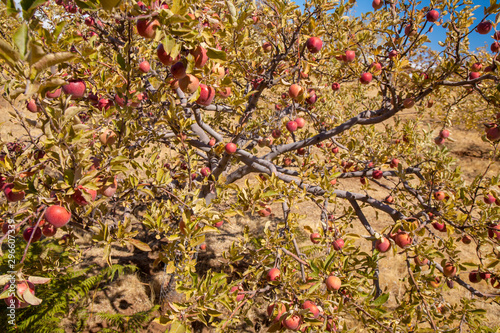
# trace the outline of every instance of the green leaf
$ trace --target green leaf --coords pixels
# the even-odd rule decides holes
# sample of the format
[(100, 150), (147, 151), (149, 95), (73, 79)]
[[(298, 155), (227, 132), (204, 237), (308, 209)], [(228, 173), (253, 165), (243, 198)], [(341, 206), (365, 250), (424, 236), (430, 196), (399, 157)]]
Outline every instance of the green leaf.
[(63, 30), (64, 28), (68, 23), (68, 21), (64, 20), (58, 23), (52, 34), (52, 38), (54, 38), (56, 40), (60, 34)]
[(41, 304), (42, 300), (33, 295), (28, 287), (24, 293), (23, 292), (23, 297), (24, 301), (31, 305), (37, 305)]
[(226, 54), (224, 51), (215, 49), (215, 48), (208, 47), (207, 50), (207, 56), (211, 59), (216, 59), (224, 61), (228, 60), (227, 59)]
[(227, 0), (225, 1), (229, 11), (230, 15), (234, 18), (236, 18), (237, 13), (236, 9), (234, 5), (231, 1)]
[(80, 107), (70, 107), (66, 109), (64, 113), (64, 120), (65, 122), (71, 119), (76, 115), (82, 111), (86, 110), (85, 109)]
[(148, 252), (152, 250), (151, 249), (149, 245), (143, 242), (136, 239), (129, 239), (128, 242), (138, 249), (142, 251)]
[(375, 299), (372, 303), (372, 305), (375, 306), (379, 306), (385, 303), (386, 303), (389, 298), (390, 294), (388, 293), (380, 295), (377, 299)]
[(117, 55), (117, 62), (122, 70), (126, 70), (126, 62), (123, 56), (119, 52)]
[(486, 267), (488, 268), (492, 268), (497, 266), (500, 262), (500, 260), (495, 260)]
[(70, 52), (57, 52), (59, 53), (54, 53), (48, 54), (44, 56), (38, 61), (33, 65), (33, 69), (39, 72), (47, 68), (55, 65), (60, 63), (67, 62), (71, 60), (75, 57), (75, 54)]
[(15, 62), (19, 60), (20, 58), (19, 53), (14, 50), (8, 43), (0, 39), (0, 57), (6, 61), (11, 67), (15, 67)]
[(43, 4), (47, 2), (46, 0), (21, 0), (20, 5), (21, 3), (21, 8), (25, 11), (29, 13), (30, 11)]
[(6, 275), (1, 275), (0, 278), (0, 285), (4, 285), (8, 283), (8, 282), (11, 278), (12, 277), (8, 274), (4, 274)]
[(15, 6), (15, 2), (12, 0), (4, 0), (4, 2), (7, 8), (7, 12), (6, 13), (8, 17), (14, 16), (18, 14), (18, 11)]
[(83, 10), (87, 9), (88, 10), (95, 10), (99, 8), (99, 6), (95, 3), (91, 1), (85, 1), (75, 0), (76, 5), (81, 9)]
[(28, 32), (28, 27), (26, 23), (23, 23), (16, 31), (13, 36), (13, 40), (15, 45), (19, 51), (20, 56), (23, 60), (27, 57), (26, 56), (28, 49), (28, 43), (29, 39)]
[(34, 284), (45, 284), (49, 282), (50, 282), (51, 279), (49, 278), (34, 276), (30, 276), (29, 278), (28, 276), (28, 281), (32, 282)]
[(7, 289), (6, 290), (1, 292), (0, 295), (0, 299), (4, 299), (9, 297), (10, 296), (11, 296), (9, 288)]
[(103, 8), (104, 9), (108, 11), (112, 10), (115, 7), (119, 4), (121, 0), (100, 0), (100, 3)]

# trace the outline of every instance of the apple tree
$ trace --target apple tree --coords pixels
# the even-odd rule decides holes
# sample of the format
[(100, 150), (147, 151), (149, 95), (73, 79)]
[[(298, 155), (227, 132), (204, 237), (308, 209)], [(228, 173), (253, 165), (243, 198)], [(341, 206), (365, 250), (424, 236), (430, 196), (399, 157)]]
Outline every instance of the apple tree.
[[(487, 171), (499, 160), (500, 120), (497, 60), (500, 32), (495, 29), (500, 6), (494, 0), (479, 18), (473, 2), (433, 1), (425, 6), (418, 1), (373, 0), (371, 12), (353, 16), (354, 1), (307, 0), (302, 8), (287, 0), (245, 1), (237, 0), (209, 1), (176, 0), (163, 2), (106, 0), (3, 1), (0, 29), (0, 80), (12, 120), (20, 130), (2, 136), (0, 167), (3, 257), (12, 260), (13, 283), (7, 274), (0, 279), (6, 286), (1, 298), (35, 315), (45, 300), (34, 296), (37, 288), (50, 295), (50, 286), (35, 286), (65, 278), (90, 247), (101, 247), (107, 263), (113, 267), (113, 247), (127, 247), (147, 252), (161, 239), (156, 260), (151, 265), (162, 265), (170, 276), (169, 291), (180, 293), (181, 300), (164, 299), (161, 313), (154, 319), (169, 331), (192, 331), (195, 324), (217, 331), (265, 330), (409, 332), (446, 331), (486, 331), (484, 306), (498, 311), (500, 280), (500, 178)], [(465, 181), (445, 145), (453, 136), (449, 129), (456, 124), (479, 130), (490, 148), (489, 162), (470, 183)], [(239, 227), (238, 240), (217, 257), (223, 266), (200, 273), (195, 267), (211, 236), (230, 224)], [(401, 263), (399, 294), (391, 293), (379, 265), (385, 262)], [(429, 48), (430, 33), (437, 28), (447, 32), (439, 50)], [(471, 50), (469, 40), (479, 36), (492, 45), (489, 50)], [(257, 233), (235, 223), (245, 217), (261, 227)], [(459, 303), (446, 299), (450, 289), (459, 289)], [(9, 242), (16, 241), (15, 255), (7, 251)], [(432, 117), (440, 128), (425, 126)], [(465, 260), (462, 252), (472, 253), (474, 260)], [(7, 293), (10, 286), (16, 285), (16, 295)], [(83, 242), (82, 234), (91, 235), (91, 242)]]

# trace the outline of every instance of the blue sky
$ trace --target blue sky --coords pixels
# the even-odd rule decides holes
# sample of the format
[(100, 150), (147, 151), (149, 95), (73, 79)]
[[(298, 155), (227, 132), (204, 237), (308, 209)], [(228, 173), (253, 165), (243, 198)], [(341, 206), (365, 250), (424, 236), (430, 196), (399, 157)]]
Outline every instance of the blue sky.
[[(490, 37), (493, 33), (493, 29), (490, 35), (481, 35), (473, 31), (469, 37), (471, 49), (475, 49), (479, 47), (487, 46), (487, 50), (489, 53), (489, 46), (494, 40)], [(444, 28), (435, 25), (434, 31), (428, 36), (432, 43), (428, 44), (433, 50), (441, 50), (442, 48), (438, 45), (438, 41), (444, 41), (446, 37)], [(353, 15), (360, 15), (373, 10), (372, 5), (372, 0), (358, 0), (355, 5)], [(490, 0), (474, 0), (474, 5), (478, 5), (482, 6), (474, 12), (476, 19), (473, 24), (477, 24), (484, 14), (484, 7), (490, 5)], [(428, 6), (431, 1), (423, 0), (421, 5), (418, 7)], [(303, 0), (296, 0), (295, 3), (302, 6), (305, 1)], [(488, 19), (494, 22), (494, 15), (490, 15)], [(499, 25), (498, 29), (500, 29)]]

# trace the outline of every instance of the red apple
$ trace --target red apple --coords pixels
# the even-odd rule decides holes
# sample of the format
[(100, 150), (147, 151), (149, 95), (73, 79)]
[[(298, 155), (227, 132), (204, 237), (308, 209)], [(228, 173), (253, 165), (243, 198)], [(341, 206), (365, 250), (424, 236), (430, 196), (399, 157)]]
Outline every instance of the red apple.
[(374, 10), (378, 10), (378, 9), (382, 8), (383, 4), (383, 0), (373, 0), (372, 2), (372, 6)]
[[(222, 66), (218, 63), (217, 63), (213, 66), (212, 71), (212, 73), (214, 73), (216, 78), (219, 79), (220, 79), (224, 78), (225, 74), (225, 70), (223, 66)], [(260, 79), (256, 81), (260, 82), (259, 83), (264, 80), (262, 79)], [(255, 90), (258, 85), (258, 84), (253, 86)]]
[(186, 68), (185, 64), (181, 61), (179, 61), (172, 65), (170, 69), (171, 72), (173, 77), (176, 79), (181, 79), (185, 77), (186, 75)]
[(500, 224), (496, 224), (498, 225), (492, 225), (488, 227), (488, 237), (494, 239), (492, 238), (497, 238), (495, 239), (500, 240)]
[(279, 279), (280, 279), (280, 270), (277, 268), (273, 268), (269, 270), (267, 274), (267, 280), (270, 281), (275, 281)]
[(55, 89), (55, 90), (51, 92), (52, 91), (47, 91), (46, 93), (46, 97), (49, 98), (58, 98), (61, 94), (62, 89), (60, 88), (59, 88)]
[(404, 248), (410, 245), (411, 245), (412, 241), (411, 237), (407, 233), (400, 231), (395, 236), (394, 240), (396, 244), (397, 245), (402, 248)]
[(214, 227), (218, 228), (222, 227), (223, 223), (224, 225), (224, 220), (223, 220), (216, 222), (214, 225)]
[(445, 232), (447, 231), (446, 224), (442, 223), (435, 221), (437, 222), (433, 222), (432, 225), (435, 229), (441, 232)]
[(435, 277), (434, 280), (429, 281), (429, 285), (430, 284), (432, 288), (438, 288), (440, 284), (441, 280), (439, 277)]
[(70, 95), (74, 98), (80, 98), (84, 96), (86, 88), (85, 82), (83, 80), (79, 79), (75, 79), (71, 80), (68, 80), (68, 84), (64, 85), (62, 88), (65, 94)]
[(314, 90), (310, 90), (308, 97), (305, 99), (306, 103), (310, 104), (311, 105), (315, 103), (317, 99), (317, 95), (315, 94)]
[(343, 239), (340, 238), (335, 240), (332, 243), (332, 245), (335, 251), (339, 251), (344, 247), (344, 243), (345, 244)]
[(179, 87), (184, 93), (192, 94), (197, 91), (197, 90), (200, 85), (199, 80), (196, 76), (189, 74), (187, 74), (182, 78), (178, 81)]
[(267, 310), (268, 316), (271, 317), (273, 316), (273, 313), (276, 308), (277, 312), (276, 315), (273, 319), (274, 322), (279, 322), (281, 317), (284, 312), (286, 312), (286, 308), (284, 304), (280, 303), (273, 303), (268, 305)]
[[(37, 241), (41, 238), (42, 234), (42, 230), (38, 227), (36, 229), (33, 227), (29, 227), (24, 230), (23, 235), (24, 240), (27, 242), (29, 241), (32, 236), (32, 242), (36, 242)], [(33, 233), (33, 237), (32, 235)]]
[(226, 153), (230, 155), (235, 153), (237, 149), (237, 145), (234, 143), (231, 142), (226, 144), (225, 149)]
[(396, 50), (391, 50), (388, 55), (389, 59), (393, 59), (393, 58), (397, 57), (398, 53)]
[(372, 173), (372, 177), (375, 179), (381, 179), (383, 176), (383, 171), (379, 170), (374, 170)]
[(142, 61), (139, 65), (139, 70), (144, 73), (146, 73), (150, 71), (150, 65), (148, 61)]
[(410, 108), (414, 106), (415, 102), (413, 98), (406, 98), (403, 102), (404, 109), (405, 108)]
[(363, 73), (362, 73), (360, 77), (360, 82), (365, 85), (370, 83), (372, 79), (372, 74), (367, 72)]
[(296, 84), (292, 84), (289, 88), (289, 95), (291, 98), (295, 100), (301, 93), (302, 95), (303, 89), (300, 85)]
[(198, 68), (203, 68), (208, 60), (207, 51), (204, 47), (200, 46), (197, 46), (194, 50), (190, 51), (193, 56), (195, 61), (195, 67)]
[(42, 229), (42, 234), (46, 237), (50, 237), (55, 235), (57, 231), (57, 228), (51, 224), (45, 224)]
[(325, 282), (327, 289), (327, 290), (331, 291), (335, 290), (339, 290), (341, 286), (341, 281), (338, 277), (331, 275), (330, 276), (326, 278)]
[(420, 266), (424, 266), (428, 264), (429, 262), (430, 261), (426, 258), (423, 258), (417, 255), (417, 256), (414, 257), (414, 261), (416, 265)]
[(471, 71), (476, 72), (480, 71), (482, 68), (482, 64), (479, 62), (474, 63), (471, 67)]
[(449, 137), (450, 135), (450, 134), (449, 130), (445, 129), (444, 129), (440, 131), (439, 135), (440, 137), (445, 139)]
[(203, 177), (207, 177), (210, 173), (211, 172), (210, 168), (206, 167), (205, 167), (201, 169), (200, 172)]
[(494, 126), (494, 127), (488, 129), (486, 135), (487, 139), (493, 142), (500, 140), (500, 129), (498, 126)]
[(436, 144), (436, 145), (440, 146), (445, 142), (445, 138), (443, 138), (439, 136), (435, 138), (434, 141)]
[(472, 80), (476, 79), (480, 77), (480, 73), (478, 72), (471, 72), (469, 75), (469, 79)]
[(433, 193), (434, 199), (440, 201), (441, 201), (445, 199), (445, 193), (441, 191), (437, 191)]
[(318, 318), (320, 311), (319, 309), (314, 302), (307, 300), (302, 305), (302, 309), (309, 309), (314, 319)]
[(399, 159), (395, 158), (393, 158), (390, 163), (390, 167), (393, 168), (397, 168), (400, 162)]
[(267, 137), (260, 139), (258, 142), (259, 147), (268, 147), (272, 145), (273, 141), (273, 139), (269, 137)]
[(117, 138), (117, 134), (113, 131), (110, 129), (106, 129), (100, 134), (99, 138), (100, 142), (104, 145), (106, 145), (110, 146), (114, 144)]
[(157, 55), (160, 61), (161, 62), (166, 66), (170, 66), (176, 61), (181, 58), (180, 57), (179, 55), (176, 59), (174, 59), (168, 54), (164, 48), (163, 44), (159, 44), (158, 48), (157, 49)]
[(37, 113), (39, 111), (37, 105), (36, 106), (36, 101), (33, 99), (31, 99), (27, 104), (27, 106), (26, 106), (28, 110), (29, 111), (33, 113)]
[(490, 48), (491, 52), (495, 53), (499, 53), (497, 52), (500, 51), (500, 44), (497, 42), (492, 42)]
[(97, 108), (102, 111), (102, 110), (106, 110), (110, 108), (113, 104), (113, 102), (105, 98), (100, 98), (97, 104)]
[(141, 19), (139, 20), (138, 20), (136, 25), (137, 29), (139, 35), (145, 38), (151, 39), (155, 37), (155, 29), (159, 27), (160, 25), (159, 21), (155, 19), (151, 20), (145, 19)]
[(200, 84), (200, 95), (196, 102), (198, 104), (202, 105), (207, 106), (211, 104), (215, 96), (215, 89), (211, 86), (207, 86), (204, 84)]
[(354, 61), (356, 56), (355, 51), (350, 50), (346, 50), (345, 53), (345, 60), (346, 62), (350, 62)]
[[(30, 282), (25, 283), (27, 282), (21, 281), (23, 282), (17, 282), (16, 284), (17, 294), (20, 294), (22, 297), (28, 288), (33, 295), (35, 294), (35, 288), (34, 284)], [(15, 295), (12, 295), (4, 299), (5, 303), (10, 306), (13, 302), (15, 308), (24, 308), (28, 306), (29, 306), (29, 304), (20, 300), (17, 299)], [(9, 289), (10, 285), (10, 283), (9, 283), (3, 288), (4, 292), (5, 290)]]
[(469, 276), (469, 281), (472, 283), (477, 283), (481, 282), (482, 279), (480, 274), (478, 270), (474, 270), (470, 272), (468, 278)]
[(484, 202), (487, 204), (492, 204), (494, 203), (496, 199), (493, 195), (489, 194), (488, 194), (484, 196)]
[(81, 191), (84, 190), (89, 194), (90, 194), (93, 201), (95, 200), (97, 195), (97, 191), (85, 188), (83, 186), (79, 185), (72, 196), (72, 198), (78, 205), (83, 206), (87, 205), (88, 203), (83, 196)]
[(317, 37), (310, 37), (306, 42), (306, 46), (310, 53), (317, 53), (321, 50), (323, 43), (321, 39)]
[(304, 118), (300, 117), (299, 117), (295, 119), (296, 125), (297, 123), (297, 128), (303, 128), (305, 126), (305, 122)]
[(380, 72), (382, 69), (382, 65), (378, 62), (373, 62), (370, 66), (371, 69), (376, 73)]
[(426, 17), (427, 21), (428, 21), (433, 23), (437, 21), (440, 15), (436, 10), (431, 10), (427, 13)]
[(413, 28), (412, 24), (408, 24), (407, 26), (406, 24), (404, 31), (405, 31), (405, 35), (408, 36), (413, 36), (417, 33), (416, 32)]
[(334, 82), (331, 87), (333, 91), (338, 91), (340, 88), (340, 84), (336, 82)]
[(14, 184), (12, 183), (8, 183), (4, 184), (3, 189), (5, 195), (8, 202), (15, 202), (23, 200), (25, 196), (25, 192), (23, 191), (14, 191)]
[(117, 189), (117, 182), (116, 175), (112, 184), (107, 186), (103, 186), (99, 191), (101, 194), (107, 197), (112, 197), (115, 193)]
[(319, 233), (315, 232), (316, 233), (311, 233), (310, 238), (311, 242), (315, 244), (319, 243), (321, 238), (321, 235)]
[(456, 274), (457, 269), (454, 266), (451, 262), (447, 262), (443, 268), (443, 274), (447, 277), (454, 277)]
[(462, 242), (465, 244), (470, 244), (472, 242), (472, 238), (468, 235), (464, 235), (462, 238)]
[(383, 253), (387, 252), (391, 247), (391, 243), (390, 242), (387, 238), (383, 237), (383, 238), (377, 240), (375, 244), (375, 248), (379, 251)]
[(278, 129), (274, 129), (272, 132), (272, 137), (276, 139), (280, 137), (281, 135), (281, 131)]
[[(259, 216), (262, 217), (267, 217), (271, 215), (272, 212), (271, 209), (272, 208), (266, 207), (258, 211)], [(266, 178), (262, 179), (265, 180), (265, 179)]]
[(291, 132), (293, 132), (297, 130), (298, 126), (296, 122), (294, 121), (289, 121), (286, 125), (287, 130)]
[(71, 217), (71, 213), (67, 211), (64, 207), (57, 205), (53, 205), (49, 207), (48, 207), (45, 212), (44, 217), (47, 222), (58, 228), (62, 227), (68, 223), (70, 221)]
[(268, 53), (272, 51), (272, 44), (270, 42), (266, 42), (262, 44), (262, 48), (265, 53)]
[(481, 21), (476, 28), (476, 31), (480, 34), (488, 34), (491, 30), (493, 26), (493, 24), (489, 21)]
[(288, 317), (282, 321), (282, 325), (286, 328), (293, 331), (297, 331), (299, 329), (301, 322), (301, 318), (299, 315), (295, 314)]
[(225, 87), (218, 90), (219, 97), (220, 96), (224, 99), (229, 97), (230, 96), (232, 92), (230, 87)]

